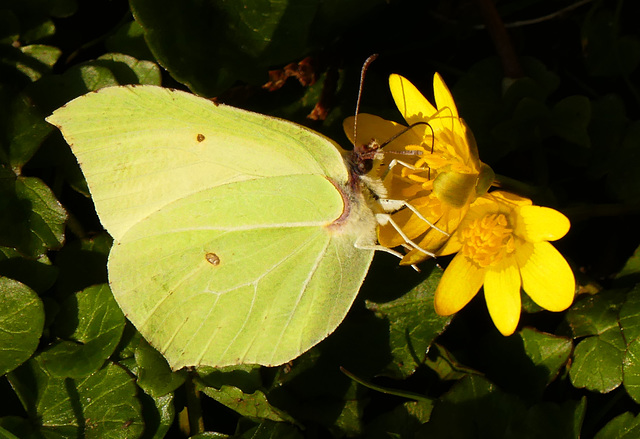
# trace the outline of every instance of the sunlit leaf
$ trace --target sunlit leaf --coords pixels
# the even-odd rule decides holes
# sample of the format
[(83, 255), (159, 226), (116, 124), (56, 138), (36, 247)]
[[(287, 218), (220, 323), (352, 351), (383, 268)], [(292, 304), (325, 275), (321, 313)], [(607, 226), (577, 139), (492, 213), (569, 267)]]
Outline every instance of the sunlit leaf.
[(161, 397), (174, 390), (184, 383), (186, 376), (186, 370), (182, 370), (173, 372), (162, 355), (142, 339), (135, 351), (135, 358), (138, 365), (137, 374), (138, 378), (137, 383), (142, 388), (152, 397)]
[(389, 366), (390, 372), (399, 377), (406, 377), (413, 373), (417, 367), (423, 363), (429, 347), (433, 341), (444, 329), (451, 319), (450, 317), (443, 317), (436, 314), (433, 307), (433, 295), (442, 271), (434, 269), (428, 279), (396, 300), (384, 303), (367, 302), (367, 308), (375, 312), (377, 316), (388, 321), (390, 329), (389, 336), (389, 342), (394, 362)]
[(68, 214), (51, 191), (40, 179), (33, 177), (13, 177), (10, 171), (0, 167), (0, 202), (8, 214), (0, 216), (0, 245), (14, 248), (26, 255), (36, 258), (48, 250), (60, 247), (64, 240), (64, 228)]
[(44, 321), (44, 306), (34, 291), (17, 281), (0, 276), (0, 376), (14, 369), (28, 359), (35, 351), (41, 337)]
[(61, 303), (61, 309), (53, 326), (53, 332), (62, 340), (43, 352), (40, 357), (48, 373), (57, 378), (81, 378), (99, 369), (113, 352), (121, 338), (125, 323), (124, 317), (116, 303), (107, 285), (103, 284), (98, 286), (90, 287), (81, 292), (73, 295)]
[(102, 438), (118, 430), (129, 437), (139, 437), (144, 427), (141, 412), (140, 404), (136, 397), (136, 388), (132, 378), (120, 367), (110, 364), (88, 376), (74, 380), (53, 377), (44, 368), (41, 360), (36, 357), (10, 374), (9, 380), (19, 397), (25, 409), (30, 415), (43, 434), (52, 437), (75, 437), (81, 435), (87, 438)]
[(260, 391), (249, 394), (244, 393), (238, 388), (231, 386), (223, 386), (219, 389), (208, 387), (203, 388), (202, 391), (208, 396), (212, 398), (243, 416), (254, 419), (260, 419), (276, 421), (283, 421), (295, 423), (294, 419), (286, 413), (276, 408), (269, 403), (264, 393)]
[(636, 439), (640, 434), (640, 415), (635, 416), (630, 412), (625, 412), (612, 419), (593, 437), (596, 439)]
[(613, 329), (611, 333), (587, 338), (577, 345), (574, 352), (574, 360), (571, 366), (570, 375), (572, 382), (575, 387), (606, 393), (618, 387), (622, 382), (622, 364), (625, 346), (620, 332)]

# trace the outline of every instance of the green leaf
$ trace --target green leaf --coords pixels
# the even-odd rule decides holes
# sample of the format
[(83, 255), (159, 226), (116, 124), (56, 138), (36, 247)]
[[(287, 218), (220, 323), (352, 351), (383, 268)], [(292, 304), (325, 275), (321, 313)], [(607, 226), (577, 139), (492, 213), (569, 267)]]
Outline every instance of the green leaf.
[(571, 308), (566, 317), (573, 331), (574, 337), (588, 336), (578, 343), (574, 351), (572, 364), (569, 371), (572, 384), (577, 387), (605, 393), (619, 386), (622, 382), (622, 363), (626, 345), (618, 321), (618, 311), (621, 307), (625, 297), (622, 293), (614, 291), (605, 291), (596, 296), (592, 296), (578, 302)]
[(0, 44), (11, 46), (19, 37), (20, 25), (18, 17), (13, 11), (7, 9), (2, 11), (2, 14), (0, 14)]
[(566, 319), (572, 331), (574, 338), (602, 334), (611, 331), (619, 330), (618, 321), (618, 314), (626, 299), (624, 292), (613, 290), (603, 291), (596, 296), (590, 296), (577, 301), (573, 305), (566, 314)]
[(378, 385), (363, 380), (347, 371), (346, 369), (341, 369), (343, 373), (353, 380), (359, 384), (375, 391), (391, 395), (395, 395), (401, 397), (429, 403), (432, 403), (432, 400), (420, 394), (400, 389), (391, 388)]
[[(222, 433), (208, 431), (190, 437), (190, 439), (230, 439), (232, 436)], [(271, 432), (275, 429), (274, 425), (284, 425), (280, 423), (276, 423), (266, 422), (263, 424), (268, 424), (270, 427), (265, 427), (266, 431), (267, 437), (271, 439)], [(260, 427), (254, 427), (247, 432), (249, 438), (253, 439), (256, 432)], [(265, 431), (261, 429), (258, 433), (261, 433)], [(280, 437), (279, 435), (275, 437)]]
[(14, 369), (28, 359), (36, 350), (42, 333), (44, 322), (44, 308), (42, 302), (34, 291), (17, 281), (0, 276), (0, 376)]
[(460, 363), (448, 350), (438, 343), (435, 343), (429, 353), (429, 356), (425, 364), (436, 373), (441, 380), (458, 380), (469, 374), (476, 374), (481, 375), (481, 373)]
[(625, 263), (624, 267), (620, 270), (616, 276), (616, 278), (622, 281), (624, 279), (625, 284), (627, 282), (632, 284), (640, 282), (640, 247), (637, 247), (634, 252)]
[(630, 342), (624, 356), (623, 371), (623, 384), (627, 392), (636, 403), (640, 403), (640, 339), (637, 338)]
[(640, 122), (636, 121), (629, 126), (622, 141), (622, 145), (611, 154), (610, 161), (610, 170), (607, 176), (607, 181), (610, 188), (619, 199), (630, 202), (637, 202), (640, 198), (640, 179), (637, 178), (637, 170), (640, 166), (640, 150), (637, 146), (640, 141)]
[(115, 76), (119, 84), (136, 84), (161, 85), (161, 74), (159, 66), (154, 62), (143, 60), (139, 60), (133, 57), (127, 55), (116, 53), (110, 53), (101, 56), (91, 63), (95, 65), (107, 67)]
[(163, 396), (177, 388), (184, 383), (187, 375), (187, 370), (172, 371), (167, 362), (161, 354), (150, 346), (147, 342), (141, 339), (139, 344), (135, 351), (135, 359), (138, 366), (137, 373), (138, 378), (137, 383), (146, 393), (155, 398)]
[[(261, 422), (256, 426), (248, 429), (240, 435), (235, 437), (245, 439), (300, 439), (304, 437), (296, 427), (288, 424), (266, 420)], [(191, 439), (218, 439), (227, 437), (218, 433), (212, 433), (209, 435), (206, 433), (194, 437)]]
[(622, 381), (622, 364), (625, 347), (621, 334), (613, 328), (612, 331), (598, 336), (590, 337), (580, 342), (576, 347), (574, 353), (574, 359), (570, 371), (571, 382), (576, 387), (606, 393), (618, 387)]
[(140, 60), (127, 55), (117, 54), (104, 54), (97, 59), (73, 66), (60, 75), (49, 75), (29, 87), (27, 91), (44, 111), (50, 112), (74, 98), (91, 91), (110, 86), (122, 84), (139, 84), (160, 85), (161, 79), (160, 70), (156, 63), (150, 61)]
[[(57, 255), (56, 264), (60, 271), (59, 279), (56, 284), (57, 290), (64, 298), (69, 294), (82, 290), (90, 286), (107, 282), (107, 273), (106, 268), (108, 252), (112, 245), (113, 241), (111, 237), (107, 233), (103, 232), (88, 238), (74, 241), (66, 244), (63, 248)], [(96, 227), (101, 227), (98, 223)]]
[(590, 100), (584, 96), (571, 96), (559, 101), (553, 108), (551, 112), (551, 124), (555, 134), (570, 142), (583, 147), (590, 147), (590, 138), (587, 129), (590, 119)]
[(36, 260), (28, 259), (24, 258), (22, 254), (14, 249), (6, 247), (0, 247), (0, 276), (6, 276), (21, 282), (40, 294), (52, 287), (57, 278), (58, 273), (58, 269), (49, 259), (45, 254)]
[(131, 0), (131, 6), (136, 20), (144, 28), (146, 40), (151, 50), (162, 66), (169, 70), (173, 77), (186, 85), (193, 91), (204, 96), (215, 96), (238, 80), (246, 81), (255, 85), (267, 82), (266, 72), (269, 66), (288, 63), (305, 55), (310, 31), (318, 5), (318, 0), (277, 1), (271, 0), (253, 0), (241, 3), (218, 0), (207, 2), (188, 1), (179, 4), (166, 0)]
[(104, 43), (110, 52), (125, 54), (141, 60), (156, 61), (149, 49), (144, 37), (144, 30), (140, 24), (135, 21), (131, 21), (124, 24), (112, 35)]
[(494, 385), (482, 377), (474, 376), (467, 376), (454, 385), (435, 405), (429, 421), (419, 431), (418, 437), (485, 438), (500, 438), (519, 437), (513, 435), (519, 431), (513, 427), (522, 423), (526, 413), (526, 409), (523, 403), (516, 397), (502, 392)]
[(2, 3), (3, 15), (9, 11), (14, 25), (11, 30), (15, 33), (15, 41), (19, 41), (24, 45), (30, 44), (54, 34), (55, 30), (55, 26), (49, 15), (55, 2), (44, 2), (40, 0), (25, 0), (17, 1), (6, 1)]
[(239, 365), (237, 366), (230, 366), (221, 368), (217, 368), (202, 366), (197, 368), (199, 384), (203, 386), (219, 388), (225, 385), (231, 385), (239, 388), (246, 393), (251, 393), (261, 388), (263, 384), (262, 383), (261, 368), (257, 365)]
[(245, 393), (236, 387), (224, 385), (219, 389), (206, 387), (201, 390), (208, 396), (243, 416), (253, 419), (259, 419), (295, 423), (296, 421), (286, 413), (272, 406), (267, 399), (263, 392), (258, 390), (250, 394)]
[(0, 109), (0, 146), (3, 150), (3, 160), (19, 175), (22, 168), (31, 158), (38, 149), (44, 140), (52, 131), (51, 127), (44, 121), (44, 116), (27, 95), (21, 94), (14, 96), (4, 96), (0, 87), (0, 101), (2, 105)]
[(64, 240), (64, 229), (67, 217), (67, 213), (51, 191), (40, 179), (33, 177), (14, 177), (10, 171), (0, 167), (0, 207), (8, 214), (0, 216), (0, 245), (14, 248), (26, 255), (36, 259), (48, 250), (60, 247)]
[(53, 67), (63, 52), (59, 48), (45, 45), (36, 44), (19, 47), (25, 58), (17, 61), (15, 65), (16, 69), (29, 78), (30, 81), (36, 81), (46, 74), (51, 73)]
[(169, 393), (159, 397), (151, 397), (144, 393), (139, 395), (142, 403), (142, 411), (145, 422), (145, 438), (152, 439), (161, 439), (165, 437), (171, 437), (167, 434), (174, 421), (176, 408), (175, 409), (174, 393)]
[(633, 290), (629, 291), (626, 296), (626, 301), (622, 306), (619, 313), (619, 321), (627, 344), (628, 344), (640, 338), (640, 285), (636, 285)]
[(50, 2), (50, 7), (49, 11), (52, 16), (59, 18), (65, 18), (73, 15), (76, 11), (78, 7), (77, 0), (54, 0)]
[(85, 93), (109, 86), (119, 85), (114, 74), (110, 69), (90, 62), (85, 64), (73, 66), (60, 75), (50, 75), (33, 84), (26, 90), (38, 104), (42, 108), (47, 112), (51, 112), (56, 108), (74, 98)]
[(111, 437), (115, 431), (124, 437), (139, 437), (142, 433), (144, 425), (141, 415), (141, 406), (136, 397), (136, 387), (130, 375), (120, 367), (110, 364), (86, 377), (75, 379), (57, 378), (49, 374), (42, 364), (42, 359), (36, 357), (9, 374), (9, 380), (34, 423), (46, 437), (77, 437), (96, 438)]
[(615, 13), (605, 7), (601, 7), (594, 13), (589, 15), (582, 28), (582, 42), (586, 56), (586, 64), (591, 75), (598, 76), (610, 76), (627, 75), (635, 70), (640, 62), (640, 42), (636, 36), (628, 35), (623, 36), (619, 35), (619, 13)]
[(589, 132), (591, 144), (591, 164), (588, 170), (589, 174), (598, 179), (603, 177), (610, 172), (611, 158), (620, 147), (623, 138), (626, 132), (628, 123), (624, 102), (621, 96), (617, 94), (611, 93), (591, 101), (591, 120), (589, 126)]
[(546, 105), (536, 98), (526, 97), (518, 101), (513, 111), (511, 119), (501, 123), (496, 126), (493, 134), (500, 140), (509, 143), (512, 150), (516, 150), (521, 148), (528, 149), (539, 147), (542, 140), (548, 136), (549, 130), (549, 110)]
[(527, 356), (531, 361), (535, 368), (544, 370), (545, 384), (550, 383), (567, 363), (571, 354), (573, 345), (569, 339), (545, 333), (529, 328), (524, 328), (518, 333), (523, 341), (525, 351)]
[(445, 329), (452, 317), (443, 317), (436, 314), (433, 307), (433, 296), (441, 275), (441, 270), (433, 269), (427, 279), (398, 299), (384, 303), (366, 302), (367, 308), (375, 313), (377, 317), (385, 319), (389, 325), (389, 344), (393, 358), (389, 366), (389, 373), (398, 378), (403, 378), (412, 374), (417, 367), (424, 363), (426, 354), (432, 342)]
[(423, 401), (409, 401), (399, 405), (389, 412), (379, 415), (368, 424), (365, 433), (365, 437), (369, 439), (387, 439), (393, 437), (402, 438), (407, 437), (414, 437), (415, 431), (419, 429), (420, 425), (428, 422), (433, 406), (431, 402)]
[(573, 345), (569, 339), (540, 332), (534, 329), (525, 328), (514, 337), (504, 337), (496, 332), (492, 332), (483, 337), (476, 343), (475, 351), (477, 358), (475, 363), (483, 362), (482, 366), (476, 366), (485, 373), (488, 378), (505, 390), (513, 393), (528, 401), (536, 401), (540, 400), (549, 383), (555, 379), (559, 371), (568, 361)]
[(419, 431), (418, 437), (477, 438), (533, 439), (542, 437), (552, 439), (579, 438), (586, 405), (584, 400), (578, 402), (569, 400), (562, 404), (546, 403), (536, 404), (528, 408), (517, 397), (503, 392), (484, 378), (476, 376), (468, 376), (459, 382), (436, 403), (429, 420)]
[(535, 405), (528, 410), (524, 422), (520, 438), (525, 439), (535, 439), (539, 438), (554, 439), (580, 439), (581, 435), (581, 430), (587, 407), (585, 396), (579, 401), (567, 400), (561, 404), (545, 402)]
[(51, 72), (54, 65), (62, 53), (59, 49), (55, 47), (37, 44), (21, 46), (14, 41), (11, 45), (4, 46), (0, 46), (0, 64), (4, 74), (3, 83), (8, 84), (12, 82), (21, 86), (34, 82)]
[(14, 416), (6, 416), (0, 418), (0, 437), (4, 439), (20, 439), (31, 438), (36, 436), (33, 428), (25, 418)]
[(633, 416), (635, 415), (630, 412), (625, 412), (612, 419), (593, 437), (596, 439), (634, 439), (640, 436), (640, 415)]
[(627, 392), (636, 402), (640, 402), (640, 324), (639, 320), (640, 314), (640, 285), (636, 285), (634, 289), (627, 294), (627, 300), (620, 310), (620, 323), (627, 345), (627, 349), (624, 355), (623, 366), (623, 384)]
[(68, 377), (81, 378), (99, 369), (114, 351), (122, 335), (125, 323), (125, 319), (113, 297), (107, 285), (98, 285), (84, 290), (71, 296), (61, 304), (61, 309), (51, 330), (60, 338), (67, 339), (55, 344), (40, 355), (42, 361), (51, 377), (62, 378)]

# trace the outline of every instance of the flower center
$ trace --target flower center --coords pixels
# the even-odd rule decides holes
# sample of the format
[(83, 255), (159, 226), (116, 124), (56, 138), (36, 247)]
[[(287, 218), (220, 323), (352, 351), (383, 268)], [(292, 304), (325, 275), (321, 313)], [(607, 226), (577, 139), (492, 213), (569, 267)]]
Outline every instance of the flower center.
[(513, 252), (515, 248), (515, 241), (513, 231), (510, 227), (506, 216), (502, 213), (494, 213), (472, 221), (462, 232), (460, 240), (462, 244), (461, 252), (476, 263), (481, 267), (489, 266), (499, 262), (504, 256)]

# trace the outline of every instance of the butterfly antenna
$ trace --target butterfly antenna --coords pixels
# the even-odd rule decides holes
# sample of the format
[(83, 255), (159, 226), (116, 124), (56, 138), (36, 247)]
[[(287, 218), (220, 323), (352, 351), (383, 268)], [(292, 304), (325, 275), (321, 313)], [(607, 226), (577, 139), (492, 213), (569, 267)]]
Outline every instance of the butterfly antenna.
[[(434, 131), (431, 125), (427, 122), (419, 121), (421, 122), (416, 122), (400, 131), (387, 140), (381, 145), (380, 144), (380, 148), (382, 148), (389, 144), (393, 141), (413, 128), (419, 125), (426, 125), (431, 129), (432, 135), (432, 139), (433, 141), (434, 135)], [(434, 147), (433, 142), (432, 142), (431, 153), (433, 153)]]
[(358, 95), (356, 104), (354, 124), (354, 135), (353, 140), (355, 146), (357, 142), (357, 127), (358, 123), (357, 122), (358, 118), (362, 92), (363, 88), (363, 84), (366, 72), (369, 66), (379, 55), (377, 54), (373, 54), (367, 58), (364, 63), (361, 72), (361, 74)]
[[(428, 122), (420, 121), (414, 123), (407, 127), (397, 133), (380, 145), (380, 149), (384, 147), (402, 135), (419, 125), (424, 125), (428, 126), (432, 134), (431, 155), (434, 151), (435, 137), (435, 133), (433, 128)], [(415, 155), (412, 153), (418, 153), (418, 151), (395, 151), (394, 154), (411, 155)], [(429, 167), (428, 174), (428, 179), (431, 179), (430, 169)]]

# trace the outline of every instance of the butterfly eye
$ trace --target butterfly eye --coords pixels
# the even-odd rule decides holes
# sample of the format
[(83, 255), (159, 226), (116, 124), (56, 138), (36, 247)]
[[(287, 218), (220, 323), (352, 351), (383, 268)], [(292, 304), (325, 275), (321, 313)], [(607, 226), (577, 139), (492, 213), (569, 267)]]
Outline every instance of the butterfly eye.
[(358, 163), (357, 167), (357, 171), (359, 175), (363, 175), (366, 174), (372, 170), (373, 166), (373, 160), (371, 159), (363, 159)]

